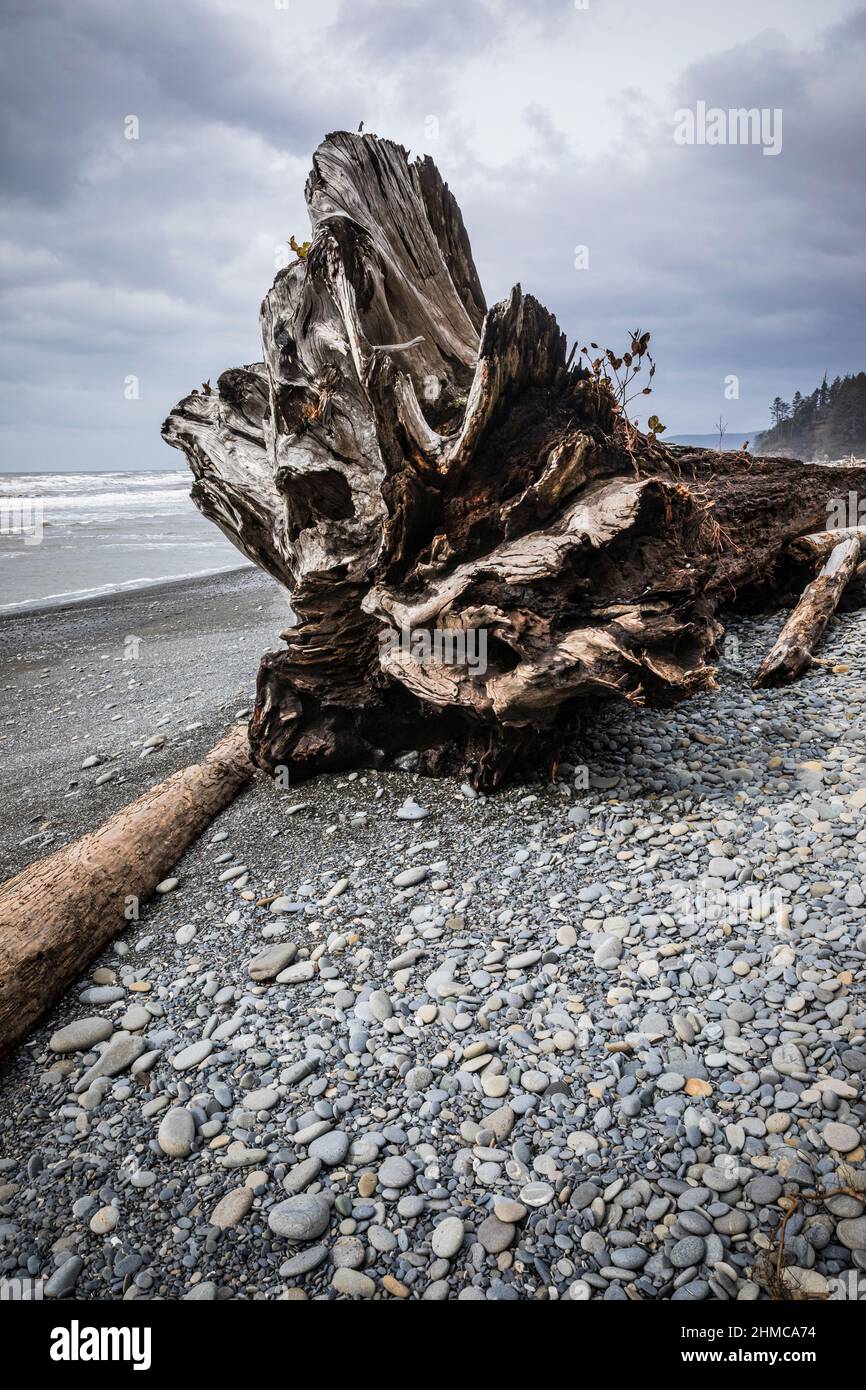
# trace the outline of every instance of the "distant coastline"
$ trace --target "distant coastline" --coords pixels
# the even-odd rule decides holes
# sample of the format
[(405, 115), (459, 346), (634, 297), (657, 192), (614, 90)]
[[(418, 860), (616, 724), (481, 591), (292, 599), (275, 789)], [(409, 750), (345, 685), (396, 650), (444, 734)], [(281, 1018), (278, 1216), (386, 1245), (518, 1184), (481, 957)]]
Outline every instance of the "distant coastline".
[[(665, 435), (662, 442), (704, 449), (720, 449), (719, 431), (713, 433)], [(754, 444), (761, 431), (757, 429), (752, 432), (725, 432), (721, 444), (722, 450), (739, 450), (743, 444)]]

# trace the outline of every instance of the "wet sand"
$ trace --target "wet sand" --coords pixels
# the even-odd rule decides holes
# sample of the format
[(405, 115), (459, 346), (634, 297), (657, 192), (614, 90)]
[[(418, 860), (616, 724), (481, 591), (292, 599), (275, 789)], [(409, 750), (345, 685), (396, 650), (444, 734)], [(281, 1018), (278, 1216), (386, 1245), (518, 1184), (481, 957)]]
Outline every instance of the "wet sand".
[[(4, 877), (96, 826), (152, 784), (203, 755), (229, 724), (251, 705), (260, 655), (267, 649), (280, 646), (279, 633), (287, 624), (287, 604), (277, 585), (260, 571), (244, 568), (198, 579), (23, 614), (0, 621), (0, 680), (4, 709), (0, 740), (3, 774), (0, 784), (0, 850)], [(143, 757), (143, 744), (154, 735), (165, 735), (165, 743)], [(81, 763), (95, 755), (99, 764), (84, 770)]]

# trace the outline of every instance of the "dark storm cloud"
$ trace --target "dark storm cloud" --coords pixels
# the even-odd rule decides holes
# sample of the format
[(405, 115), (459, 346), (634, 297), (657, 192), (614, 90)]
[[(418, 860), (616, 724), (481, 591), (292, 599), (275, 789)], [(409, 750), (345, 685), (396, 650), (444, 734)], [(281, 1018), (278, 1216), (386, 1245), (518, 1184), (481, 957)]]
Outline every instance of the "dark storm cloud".
[[(180, 394), (224, 367), (257, 357), (257, 307), (273, 276), (278, 244), (306, 230), (303, 185), (313, 149), (326, 131), (359, 122), (435, 156), (461, 203), (489, 300), (503, 296), (518, 279), (553, 309), (570, 335), (621, 343), (628, 328), (651, 327), (660, 363), (654, 407), (676, 428), (709, 431), (721, 407), (732, 430), (764, 423), (767, 399), (810, 387), (819, 372), (861, 368), (864, 196), (861, 152), (866, 13), (843, 0), (826, 0), (824, 27), (807, 0), (731, 0), (724, 13), (674, 0), (594, 0), (583, 15), (567, 0), (333, 0), (279, 7), (270, 0), (155, 0), (131, 6), (108, 0), (5, 5), (0, 82), (4, 202), (0, 218), (0, 280), (6, 329), (0, 348), (3, 468), (177, 467), (159, 439), (159, 422)], [(722, 107), (781, 107), (784, 151), (774, 160), (755, 148), (682, 148), (673, 141), (673, 112), (701, 101)], [(724, 403), (721, 382), (731, 372), (742, 377), (741, 401)], [(140, 120), (140, 140), (124, 140), (124, 116)], [(574, 247), (587, 244), (591, 268), (575, 270)], [(128, 375), (140, 378), (140, 400), (123, 398)]]

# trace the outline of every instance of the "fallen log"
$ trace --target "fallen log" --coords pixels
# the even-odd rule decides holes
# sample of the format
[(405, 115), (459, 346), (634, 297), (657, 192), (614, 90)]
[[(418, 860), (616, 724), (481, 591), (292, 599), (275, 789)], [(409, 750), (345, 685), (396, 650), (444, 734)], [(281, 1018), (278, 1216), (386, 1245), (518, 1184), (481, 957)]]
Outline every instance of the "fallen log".
[(866, 556), (866, 526), (830, 529), (826, 531), (800, 536), (794, 540), (789, 548), (792, 554), (806, 561), (815, 564), (825, 562), (836, 547), (843, 541), (850, 539), (856, 540), (859, 545), (859, 553), (861, 557)]
[(817, 663), (813, 653), (848, 584), (854, 576), (859, 560), (861, 545), (859, 537), (851, 536), (835, 544), (818, 575), (808, 586), (772, 648), (763, 661), (753, 681), (754, 689), (786, 684)]
[(81, 972), (128, 923), (189, 846), (253, 775), (246, 729), (238, 725), (219, 741), (200, 763), (183, 768), (113, 815), (102, 827), (32, 865), (0, 886), (0, 1061)]
[(428, 157), (411, 162), (402, 148), (375, 136), (330, 134), (316, 152), (306, 190), (313, 235), (308, 252), (278, 274), (261, 310), (263, 361), (222, 374), (214, 394), (187, 396), (162, 426), (166, 442), (184, 451), (194, 476), (192, 497), (243, 552), (289, 589), (296, 622), (262, 659), (250, 736), (256, 764), (297, 781), (321, 770), (400, 763), (425, 773), (460, 774), (485, 788), (553, 760), (580, 712), (606, 698), (659, 707), (714, 687), (723, 606), (759, 592), (763, 603), (780, 602), (791, 578), (790, 542), (821, 528), (835, 500), (866, 491), (866, 467), (834, 468), (667, 446), (630, 422), (613, 361), (644, 369), (645, 335), (635, 334), (624, 358), (569, 353), (555, 317), (517, 284), (507, 299), (487, 310), (458, 204)]

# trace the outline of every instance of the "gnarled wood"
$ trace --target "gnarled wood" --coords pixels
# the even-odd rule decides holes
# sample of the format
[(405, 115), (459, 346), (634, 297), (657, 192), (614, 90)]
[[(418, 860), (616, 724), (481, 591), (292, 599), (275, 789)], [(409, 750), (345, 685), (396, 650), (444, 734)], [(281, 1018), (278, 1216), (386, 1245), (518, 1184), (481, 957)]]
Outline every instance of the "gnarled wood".
[(237, 726), (214, 746), (202, 762), (182, 769), (115, 814), (101, 828), (32, 865), (0, 886), (0, 1061), (113, 937), (130, 924), (126, 910), (131, 903), (146, 901), (189, 846), (253, 775), (246, 728)]
[[(507, 299), (487, 310), (458, 206), (429, 158), (410, 162), (404, 150), (384, 139), (342, 132), (329, 136), (316, 152), (306, 191), (313, 231), (308, 255), (279, 273), (261, 308), (263, 363), (221, 376), (216, 399), (187, 398), (168, 416), (164, 437), (185, 452), (196, 479), (192, 495), (244, 552), (290, 588), (297, 622), (262, 660), (250, 734), (255, 761), (268, 771), (285, 765), (294, 781), (324, 768), (383, 764), (400, 757), (425, 772), (458, 772), (485, 786), (552, 756), (582, 707), (606, 697), (659, 706), (713, 687), (722, 605), (750, 592), (772, 601), (805, 566), (788, 550), (795, 537), (821, 529), (830, 501), (866, 487), (866, 469), (834, 470), (787, 460), (669, 448), (627, 426), (609, 389), (572, 363), (555, 317), (517, 284)], [(486, 664), (443, 657), (443, 634), (485, 642)]]

